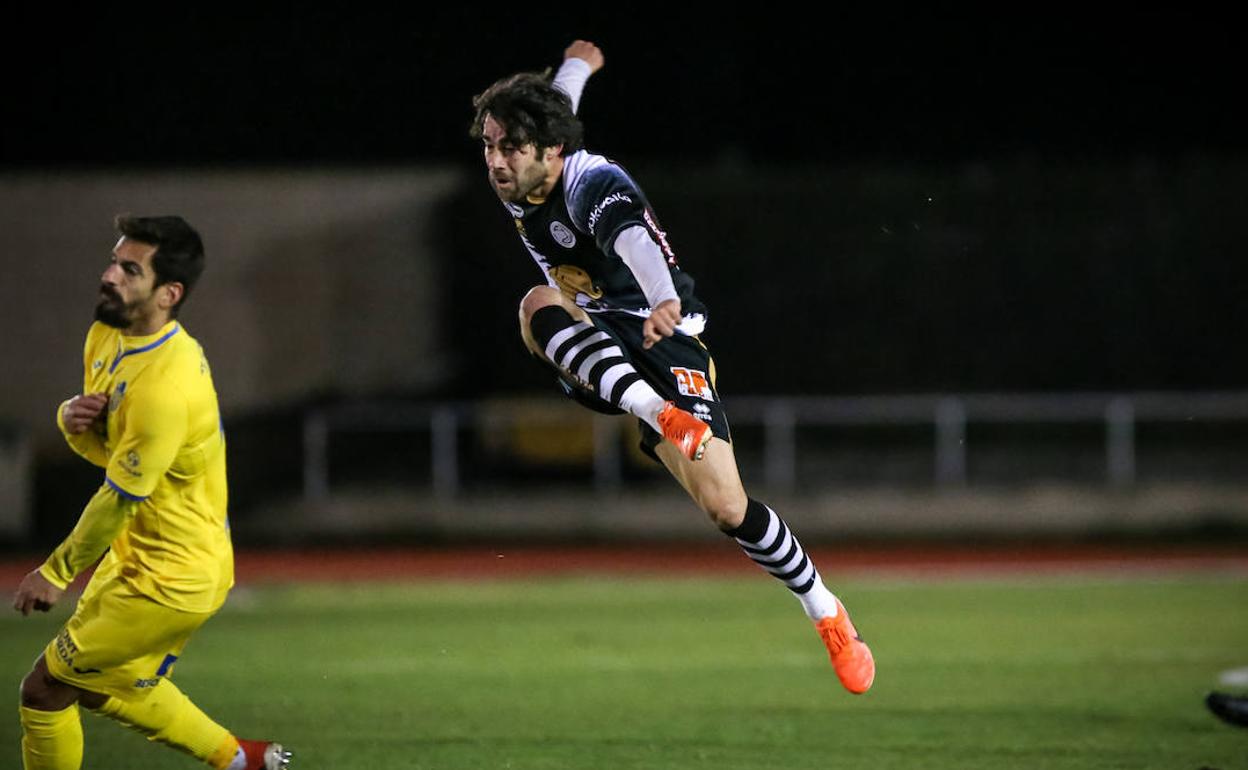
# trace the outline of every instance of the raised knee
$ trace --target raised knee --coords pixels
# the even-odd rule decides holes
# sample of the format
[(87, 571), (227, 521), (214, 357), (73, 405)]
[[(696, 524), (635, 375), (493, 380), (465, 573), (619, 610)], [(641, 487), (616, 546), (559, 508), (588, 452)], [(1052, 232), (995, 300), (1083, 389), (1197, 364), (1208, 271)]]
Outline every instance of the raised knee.
[(48, 671), (44, 659), (40, 657), (20, 685), (20, 702), (23, 707), (44, 711), (61, 711), (79, 700), (80, 690), (56, 679)]
[(541, 308), (562, 303), (562, 296), (559, 291), (549, 286), (536, 286), (529, 290), (521, 301), (519, 311), (519, 315), (522, 323), (527, 324), (534, 314)]
[(47, 675), (38, 671), (30, 671), (22, 681), (20, 687), (20, 702), (23, 707), (41, 710), (59, 710), (53, 702), (53, 696), (52, 684), (48, 679)]

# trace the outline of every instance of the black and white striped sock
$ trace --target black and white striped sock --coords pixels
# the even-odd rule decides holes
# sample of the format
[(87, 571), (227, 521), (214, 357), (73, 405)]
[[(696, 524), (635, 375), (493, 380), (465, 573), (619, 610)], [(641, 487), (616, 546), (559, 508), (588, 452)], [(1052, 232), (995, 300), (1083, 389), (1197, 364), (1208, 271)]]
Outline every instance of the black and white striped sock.
[(530, 319), (530, 329), (549, 360), (576, 380), (587, 385), (603, 400), (644, 420), (658, 431), (657, 416), (666, 402), (638, 373), (614, 339), (591, 323), (576, 321), (561, 306), (547, 306), (538, 310)]
[(766, 505), (751, 498), (748, 502), (744, 520), (737, 528), (726, 533), (735, 539), (749, 557), (774, 577), (784, 583), (801, 603), (808, 616), (813, 620), (835, 615), (837, 611), (836, 599), (823, 584), (817, 569), (784, 521)]

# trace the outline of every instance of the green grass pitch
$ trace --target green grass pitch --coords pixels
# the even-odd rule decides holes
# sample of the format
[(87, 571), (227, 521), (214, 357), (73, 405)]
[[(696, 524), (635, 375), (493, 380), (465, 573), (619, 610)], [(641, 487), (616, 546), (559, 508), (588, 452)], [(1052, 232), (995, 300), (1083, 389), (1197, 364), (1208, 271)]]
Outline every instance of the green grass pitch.
[[(839, 581), (831, 578), (875, 652), (879, 669), (875, 689), (860, 698), (842, 692), (813, 630), (783, 588), (766, 579), (569, 578), (477, 583), (426, 581), (404, 584), (300, 585), (237, 590), (227, 607), (196, 636), (176, 670), (176, 682), (210, 714), (245, 737), (278, 737), (296, 751), (296, 768), (594, 768), (994, 768), (1227, 768), (1248, 766), (1248, 731), (1222, 725), (1203, 709), (1202, 698), (1221, 670), (1248, 665), (1248, 580), (1230, 577), (937, 579)], [(16, 696), (21, 675), (69, 611), (61, 607), (49, 618), (0, 617), (0, 653), (12, 709), (0, 725), (0, 767), (20, 767)], [(86, 768), (193, 768), (195, 762), (86, 713)]]

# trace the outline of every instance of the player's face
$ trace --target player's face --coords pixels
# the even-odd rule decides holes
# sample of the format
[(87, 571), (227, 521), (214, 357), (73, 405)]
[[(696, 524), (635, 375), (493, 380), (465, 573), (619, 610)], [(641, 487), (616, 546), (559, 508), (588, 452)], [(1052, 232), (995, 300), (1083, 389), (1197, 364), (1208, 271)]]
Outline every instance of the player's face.
[(142, 325), (158, 310), (156, 300), (155, 274), (151, 262), (157, 246), (129, 239), (123, 236), (114, 247), (111, 261), (101, 277), (100, 300), (95, 311), (96, 319), (115, 328), (128, 329)]
[(550, 173), (549, 157), (554, 152), (547, 147), (540, 152), (532, 142), (519, 147), (507, 138), (505, 128), (488, 114), (484, 121), (482, 135), (489, 182), (502, 201), (519, 201), (536, 192), (540, 193)]

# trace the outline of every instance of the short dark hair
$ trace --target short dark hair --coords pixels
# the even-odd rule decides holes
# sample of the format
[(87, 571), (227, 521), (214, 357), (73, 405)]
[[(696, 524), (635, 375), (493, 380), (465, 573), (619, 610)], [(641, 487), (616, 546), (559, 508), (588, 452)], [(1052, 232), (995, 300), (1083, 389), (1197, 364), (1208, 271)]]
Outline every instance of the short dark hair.
[(171, 315), (176, 316), (178, 309), (188, 296), (204, 269), (205, 257), (202, 241), (198, 232), (179, 216), (136, 217), (128, 215), (118, 215), (115, 221), (116, 230), (126, 238), (158, 247), (152, 259), (152, 266), (156, 277), (155, 286), (175, 282), (182, 284), (183, 292), (178, 302), (171, 310)]
[(519, 146), (531, 143), (540, 149), (562, 144), (565, 155), (578, 151), (583, 147), (583, 126), (573, 111), (571, 99), (566, 93), (555, 87), (547, 75), (536, 73), (519, 73), (499, 80), (472, 100), (476, 113), (469, 134), (474, 138), (481, 138), (486, 117), (491, 116), (505, 127), (507, 140)]

